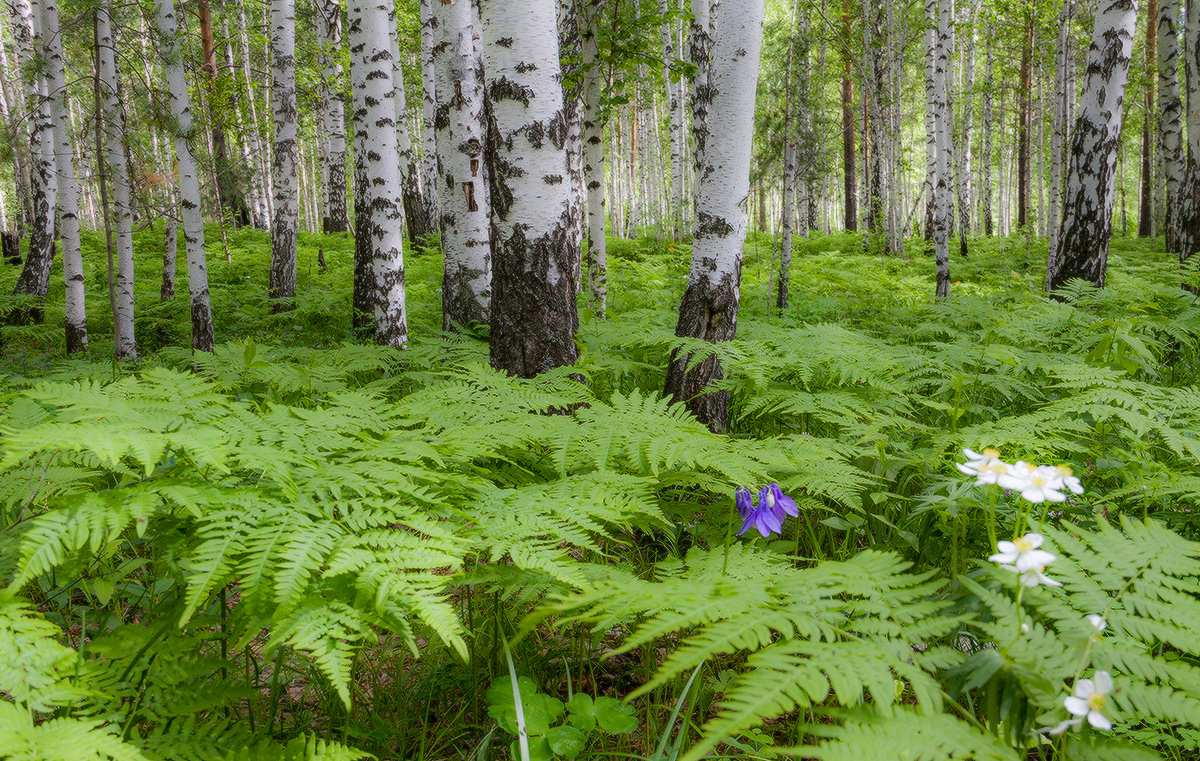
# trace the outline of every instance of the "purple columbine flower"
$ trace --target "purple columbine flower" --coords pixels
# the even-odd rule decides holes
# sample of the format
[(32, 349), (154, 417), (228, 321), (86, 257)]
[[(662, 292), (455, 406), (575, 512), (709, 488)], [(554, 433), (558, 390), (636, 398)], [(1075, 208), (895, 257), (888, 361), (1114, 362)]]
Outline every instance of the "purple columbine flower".
[(772, 510), (782, 524), (786, 516), (798, 517), (799, 513), (797, 505), (793, 499), (783, 494), (780, 486), (776, 483), (772, 483), (762, 489), (759, 500), (760, 506), (765, 504), (768, 508)]
[(798, 516), (798, 509), (793, 499), (784, 495), (778, 485), (774, 483), (761, 489), (757, 506), (751, 506), (752, 495), (748, 489), (739, 487), (735, 499), (739, 513), (745, 519), (738, 535), (744, 535), (750, 528), (754, 528), (765, 538), (774, 533), (782, 533), (782, 525), (787, 515)]
[(750, 490), (744, 487), (737, 487), (735, 499), (736, 505), (739, 515), (745, 520), (754, 509), (753, 496)]

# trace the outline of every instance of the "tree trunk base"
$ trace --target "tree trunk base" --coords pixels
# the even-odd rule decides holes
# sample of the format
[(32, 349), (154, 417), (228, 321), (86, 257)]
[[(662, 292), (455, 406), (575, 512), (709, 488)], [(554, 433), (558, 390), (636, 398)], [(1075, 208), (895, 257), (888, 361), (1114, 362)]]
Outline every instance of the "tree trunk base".
[(2, 255), (4, 262), (11, 265), (20, 265), (22, 262), (19, 233), (15, 231), (2, 231), (0, 234), (0, 255)]

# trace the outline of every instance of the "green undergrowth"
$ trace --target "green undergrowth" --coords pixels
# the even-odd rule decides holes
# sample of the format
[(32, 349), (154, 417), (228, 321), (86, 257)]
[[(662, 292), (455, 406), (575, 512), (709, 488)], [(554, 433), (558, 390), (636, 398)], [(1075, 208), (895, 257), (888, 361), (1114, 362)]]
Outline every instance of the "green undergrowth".
[[(1197, 501), (1200, 497), (1200, 307), (1179, 285), (1178, 265), (1151, 242), (1114, 240), (1108, 288), (1073, 287), (1064, 303), (1043, 296), (1045, 241), (974, 240), (969, 259), (953, 258), (951, 299), (934, 303), (931, 255), (911, 240), (907, 258), (863, 255), (857, 235), (797, 239), (788, 309), (773, 308), (773, 240), (762, 234), (747, 242), (738, 339), (718, 347), (676, 339), (673, 326), (691, 252), (686, 242), (610, 240), (609, 320), (595, 320), (581, 295), (580, 363), (525, 382), (494, 374), (480, 339), (441, 333), (437, 242), (406, 250), (411, 348), (397, 352), (355, 342), (349, 322), (352, 239), (302, 234), (296, 310), (273, 316), (264, 297), (269, 245), (263, 232), (229, 231), (229, 262), (219, 233), (209, 229), (209, 271), (219, 349), (208, 357), (187, 351), (186, 273), (181, 255), (176, 300), (158, 302), (161, 230), (138, 233), (138, 364), (113, 364), (101, 236), (85, 240), (92, 356), (63, 358), (61, 285), (52, 288), (44, 326), (4, 327), (0, 421), (0, 758), (505, 758), (516, 726), (506, 644), (531, 711), (541, 711), (536, 757), (795, 755), (823, 758), (1193, 758), (1200, 748), (1200, 649), (1186, 633), (1200, 627)], [(953, 468), (961, 448), (998, 447), (1007, 458), (1071, 466), (1087, 492), (1026, 519), (1016, 495), (989, 502)], [(721, 353), (732, 401), (730, 434), (714, 435), (660, 395), (667, 356), (674, 350)], [(991, 566), (987, 514), (1004, 537), (1026, 525), (1045, 533), (1059, 556), (1063, 589), (1016, 592), (1012, 576)], [(1063, 719), (1062, 700), (1086, 667), (1117, 673), (1113, 732), (1071, 732), (1057, 740), (1036, 731)], [(734, 489), (775, 482), (796, 499), (800, 513), (773, 539), (735, 535)], [(1110, 629), (1092, 645), (1079, 623), (1087, 613), (1104, 613)], [(10, 293), (16, 268), (4, 268), (0, 288)]]

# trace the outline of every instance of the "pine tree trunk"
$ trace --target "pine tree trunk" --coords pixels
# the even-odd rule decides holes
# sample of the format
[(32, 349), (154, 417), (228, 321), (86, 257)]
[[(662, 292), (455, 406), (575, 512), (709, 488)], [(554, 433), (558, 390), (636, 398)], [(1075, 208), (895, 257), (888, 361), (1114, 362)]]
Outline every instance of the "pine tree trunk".
[(1165, 180), (1164, 229), (1167, 250), (1175, 253), (1179, 252), (1178, 239), (1178, 218), (1179, 196), (1184, 179), (1182, 111), (1178, 80), (1178, 0), (1158, 0), (1157, 58), (1158, 68), (1158, 108), (1159, 120), (1158, 147), (1162, 160)]
[(1157, 0), (1148, 0), (1146, 7), (1145, 61), (1146, 69), (1143, 118), (1141, 140), (1141, 175), (1139, 189), (1139, 210), (1138, 237), (1153, 237), (1155, 233), (1154, 228), (1154, 215), (1153, 190), (1155, 181), (1152, 170), (1153, 162), (1152, 154), (1155, 98), (1154, 93), (1154, 73), (1157, 47), (1156, 36), (1158, 17)]
[(430, 233), (440, 231), (440, 189), (438, 185), (439, 170), (437, 153), (435, 120), (436, 110), (436, 70), (433, 47), (439, 35), (434, 28), (432, 0), (420, 0), (422, 83), (422, 131), (423, 151), (421, 168), (424, 210), (424, 217), (427, 221), (427, 229)]
[(74, 149), (71, 138), (64, 63), (56, 0), (40, 0), (42, 32), (51, 118), (57, 157), (58, 219), (63, 251), (63, 266), (66, 290), (65, 297), (65, 324), (67, 353), (86, 352), (88, 342), (79, 212), (80, 200), (74, 165)]
[(1125, 93), (1136, 23), (1136, 0), (1103, 0), (1096, 12), (1084, 83), (1070, 148), (1062, 224), (1054, 266), (1049, 281), (1052, 292), (1073, 278), (1084, 278), (1100, 288), (1105, 282), (1108, 248), (1110, 237), (1116, 161), (1122, 121), (1122, 103)]
[(581, 58), (584, 66), (583, 101), (584, 176), (587, 200), (587, 245), (591, 309), (597, 317), (603, 319), (606, 314), (607, 282), (606, 277), (606, 217), (604, 129), (600, 100), (601, 92), (601, 73), (598, 61), (598, 38), (602, 9), (602, 0), (588, 0), (583, 10), (583, 31), (581, 41)]
[(29, 131), (31, 158), (32, 223), (26, 260), (14, 289), (14, 295), (31, 296), (36, 303), (25, 309), (15, 310), (9, 317), (9, 323), (41, 322), (44, 318), (42, 306), (48, 292), (50, 275), (56, 248), (55, 238), (57, 197), (55, 146), (46, 81), (37, 72), (35, 61), (40, 54), (35, 49), (35, 28), (33, 10), (29, 0), (13, 0), (9, 4), (12, 15), (13, 35), (17, 45), (17, 57), (28, 97)]
[(491, 292), (490, 206), (487, 171), (483, 157), (485, 139), (483, 75), (478, 11), (473, 0), (440, 0), (433, 6), (439, 39), (435, 46), (437, 108), (435, 122), (443, 188), (441, 221), (444, 264), (442, 287), (443, 329), (450, 330), (455, 326), (489, 325)]
[[(937, 156), (935, 174), (932, 185), (932, 196), (934, 209), (933, 222), (933, 240), (937, 272), (935, 296), (941, 299), (949, 296), (949, 238), (953, 209), (950, 182), (950, 145), (953, 116), (948, 100), (947, 71), (949, 67), (949, 46), (952, 0), (931, 0), (937, 11), (934, 52), (933, 93), (933, 121), (936, 152)], [(926, 9), (930, 8), (931, 2), (926, 2)]]
[(346, 154), (343, 77), (340, 53), (343, 44), (341, 6), (339, 0), (321, 0), (313, 5), (317, 19), (319, 59), (321, 63), (321, 113), (322, 137), (326, 148), (321, 153), (320, 182), (325, 201), (320, 228), (325, 234), (345, 232), (350, 229), (347, 205), (346, 172), (345, 160)]
[(112, 182), (113, 198), (112, 222), (116, 232), (116, 257), (117, 261), (115, 343), (114, 351), (117, 359), (136, 359), (137, 349), (134, 331), (134, 261), (131, 198), (128, 165), (124, 147), (125, 123), (116, 57), (117, 38), (113, 31), (110, 17), (111, 0), (106, 0), (97, 8), (95, 22), (99, 74), (103, 105), (100, 111), (104, 117), (108, 175)]
[[(696, 194), (696, 213), (690, 274), (681, 303), (676, 335), (717, 343), (731, 340), (735, 336), (740, 292), (742, 252), (747, 228), (745, 201), (748, 194), (752, 135), (764, 11), (763, 0), (724, 0), (711, 60), (708, 134)], [(674, 352), (668, 368), (664, 390), (677, 403), (682, 403), (714, 431), (724, 432), (728, 425), (729, 392), (710, 389), (723, 375), (717, 352), (687, 369), (692, 355)]]
[(356, 239), (367, 239), (372, 278), (371, 293), (376, 343), (404, 349), (408, 341), (403, 254), (403, 202), (397, 141), (394, 73), (389, 28), (395, 25), (391, 0), (351, 0), (349, 18), (349, 39), (354, 102), (355, 154), (364, 159), (356, 186), (363, 189), (356, 194)]
[(272, 243), (268, 295), (275, 303), (272, 308), (277, 311), (289, 309), (291, 305), (276, 300), (292, 300), (295, 295), (297, 270), (297, 238), (299, 219), (299, 155), (297, 101), (295, 85), (295, 33), (294, 0), (270, 0), (270, 37), (271, 97), (274, 127), (273, 146), (274, 212), (271, 234)]
[(571, 177), (565, 146), (565, 116), (561, 86), (555, 0), (484, 0), (481, 4), (483, 55), (488, 113), (488, 166), (492, 212), (493, 291), (490, 348), (491, 365), (512, 375), (529, 378), (558, 366), (573, 365), (579, 354), (574, 339), (578, 326), (575, 300), (570, 229), (579, 211), (572, 208)]
[(199, 179), (196, 163), (189, 144), (189, 136), (193, 134), (193, 120), (180, 47), (177, 37), (177, 25), (173, 0), (157, 0), (157, 24), (161, 38), (160, 47), (169, 104), (175, 128), (174, 143), (179, 175), (179, 195), (187, 260), (189, 294), (192, 325), (192, 349), (213, 352), (214, 334), (209, 294)]

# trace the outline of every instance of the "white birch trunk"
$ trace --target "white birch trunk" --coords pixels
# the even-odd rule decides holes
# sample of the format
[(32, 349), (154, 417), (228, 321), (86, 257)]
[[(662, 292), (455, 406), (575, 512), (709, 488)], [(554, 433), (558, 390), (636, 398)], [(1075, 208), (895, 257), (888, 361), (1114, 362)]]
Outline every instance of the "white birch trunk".
[(65, 282), (65, 314), (66, 346), (68, 353), (85, 352), (88, 343), (79, 213), (79, 190), (75, 175), (74, 152), (70, 131), (64, 63), (56, 0), (40, 0), (41, 37), (43, 41), (47, 83), (56, 155), (56, 180), (58, 189), (59, 229), (63, 251), (63, 266)]
[(602, 7), (601, 0), (589, 0), (582, 11), (583, 29), (581, 43), (581, 58), (584, 66), (583, 99), (584, 178), (586, 191), (587, 219), (587, 245), (591, 308), (596, 316), (602, 319), (606, 316), (607, 283), (606, 276), (606, 221), (605, 214), (606, 198), (604, 132), (600, 106), (601, 76), (597, 38)]
[(346, 154), (344, 103), (340, 51), (343, 43), (340, 0), (321, 0), (313, 5), (317, 17), (319, 58), (321, 63), (322, 129), (321, 136), (323, 144), (320, 171), (321, 196), (325, 202), (322, 212), (321, 231), (327, 234), (350, 230), (347, 205), (346, 172), (345, 160)]
[(950, 144), (953, 119), (948, 96), (947, 71), (949, 64), (949, 52), (952, 0), (934, 0), (938, 7), (933, 78), (933, 116), (936, 151), (935, 176), (933, 180), (933, 240), (937, 272), (935, 296), (943, 299), (949, 295), (949, 237), (953, 211), (950, 181)]
[[(712, 65), (708, 82), (708, 113), (696, 194), (696, 214), (691, 266), (675, 335), (717, 342), (730, 341), (735, 335), (740, 293), (742, 253), (747, 229), (746, 201), (748, 196), (756, 86), (758, 77), (764, 12), (764, 0), (724, 0), (712, 55)], [(687, 370), (690, 356), (675, 353), (668, 368), (665, 390), (677, 403), (684, 403), (703, 422), (718, 431), (724, 431), (728, 422), (728, 391), (711, 391), (710, 385), (724, 376), (716, 353)]]
[(557, 0), (558, 33), (562, 66), (564, 113), (566, 124), (565, 146), (568, 163), (568, 184), (572, 195), (571, 207), (578, 215), (572, 222), (570, 229), (570, 244), (573, 257), (572, 264), (572, 279), (579, 293), (582, 289), (582, 247), (586, 223), (586, 199), (583, 182), (583, 170), (582, 83), (579, 76), (581, 48), (579, 9), (575, 0)]
[(25, 75), (22, 80), (28, 96), (29, 130), (31, 164), (32, 216), (27, 258), (14, 289), (14, 294), (34, 297), (35, 305), (12, 315), (11, 322), (41, 322), (43, 318), (42, 304), (46, 298), (56, 246), (54, 238), (57, 197), (56, 166), (53, 130), (45, 79), (36, 73), (35, 20), (30, 0), (12, 0), (9, 4), (18, 63)]
[(1048, 203), (1048, 221), (1049, 255), (1046, 282), (1047, 290), (1050, 284), (1049, 276), (1053, 268), (1053, 258), (1057, 249), (1057, 243), (1060, 226), (1060, 208), (1062, 192), (1063, 152), (1066, 127), (1068, 120), (1066, 88), (1074, 86), (1067, 79), (1067, 62), (1069, 55), (1069, 45), (1070, 3), (1064, 3), (1059, 19), (1059, 26), (1056, 52), (1054, 110), (1054, 126), (1051, 139), (1050, 189)]
[(430, 225), (430, 233), (439, 230), (441, 209), (440, 192), (437, 181), (439, 174), (435, 124), (436, 106), (436, 70), (433, 47), (438, 36), (434, 27), (432, 4), (435, 0), (420, 0), (421, 30), (422, 102), (422, 130), (423, 152), (421, 168), (425, 216)]
[(1179, 228), (1178, 250), (1181, 264), (1187, 261), (1200, 247), (1200, 13), (1190, 13), (1187, 18), (1184, 33), (1184, 53), (1186, 96), (1186, 128), (1185, 177), (1180, 191)]
[(936, 199), (934, 190), (937, 174), (937, 138), (935, 118), (935, 66), (938, 47), (937, 27), (938, 21), (938, 0), (925, 0), (924, 9), (925, 31), (925, 112), (926, 143), (925, 160), (925, 179), (923, 189), (926, 204), (924, 232), (926, 240), (932, 241), (934, 232)]
[(18, 206), (15, 214), (17, 231), (19, 236), (25, 235), (33, 217), (31, 204), (32, 192), (30, 170), (30, 143), (26, 131), (19, 126), (24, 124), (26, 116), (23, 104), (13, 91), (10, 78), (13, 71), (5, 46), (0, 43), (0, 108), (0, 115), (3, 119), (5, 134), (13, 148), (14, 170), (14, 190)]
[(96, 10), (96, 31), (101, 92), (103, 101), (102, 113), (105, 127), (105, 143), (113, 203), (112, 221), (115, 232), (117, 269), (116, 278), (116, 319), (114, 327), (115, 355), (117, 359), (136, 359), (137, 349), (134, 328), (134, 262), (131, 197), (128, 166), (124, 145), (125, 123), (116, 58), (117, 38), (113, 31), (110, 17), (111, 0), (105, 0)]
[(994, 233), (992, 180), (993, 168), (993, 145), (992, 138), (994, 125), (992, 108), (994, 80), (993, 72), (994, 58), (992, 39), (989, 35), (986, 54), (985, 80), (981, 108), (981, 123), (983, 138), (981, 165), (982, 185), (980, 207), (983, 235), (990, 238)]
[(712, 98), (709, 82), (710, 68), (710, 54), (713, 41), (712, 30), (721, 0), (690, 0), (693, 18), (689, 30), (689, 59), (696, 68), (692, 83), (690, 98), (693, 144), (693, 169), (695, 193), (699, 193), (700, 167), (704, 161), (703, 154), (708, 133), (707, 118)]
[(436, 88), (437, 102), (435, 116), (436, 138), (443, 186), (441, 223), (444, 258), (443, 285), (443, 329), (450, 330), (456, 325), (489, 324), (491, 292), (490, 204), (487, 174), (483, 156), (485, 139), (483, 77), (478, 14), (473, 0), (440, 0), (433, 7), (440, 39), (435, 46)]
[(483, 48), (482, 55), (490, 113), (488, 154), (492, 209), (493, 288), (490, 352), (492, 366), (516, 376), (531, 377), (558, 366), (572, 365), (579, 356), (574, 337), (578, 327), (570, 229), (578, 214), (569, 185), (571, 173), (565, 146), (565, 118), (560, 72), (555, 0), (483, 0), (481, 7)]
[[(271, 97), (274, 129), (273, 145), (274, 216), (272, 221), (271, 238), (272, 243), (268, 295), (273, 300), (295, 298), (297, 264), (296, 259), (299, 216), (299, 161), (297, 100), (295, 84), (295, 31), (294, 0), (270, 0), (270, 39)], [(288, 308), (275, 305), (275, 309)]]
[(242, 71), (245, 84), (251, 125), (248, 130), (253, 154), (251, 166), (258, 171), (252, 171), (251, 188), (256, 201), (255, 206), (258, 216), (254, 226), (264, 229), (269, 229), (273, 215), (273, 207), (270, 154), (266, 142), (262, 137), (255, 92), (251, 76), (250, 49), (244, 0), (239, 0), (237, 9), (239, 26)]
[(1069, 156), (1062, 224), (1054, 266), (1049, 278), (1051, 291), (1073, 278), (1084, 278), (1100, 288), (1105, 284), (1108, 247), (1111, 234), (1111, 219), (1115, 182), (1115, 171), (1122, 121), (1122, 108), (1130, 63), (1137, 12), (1137, 0), (1101, 0), (1096, 12), (1085, 78)]
[(1183, 186), (1184, 176), (1182, 110), (1178, 80), (1178, 30), (1179, 6), (1176, 0), (1157, 0), (1159, 13), (1157, 35), (1159, 136), (1158, 151), (1163, 168), (1165, 203), (1161, 204), (1165, 213), (1164, 226), (1167, 251), (1178, 252), (1179, 221), (1178, 216), (1180, 190)]
[(960, 254), (965, 257), (968, 255), (968, 236), (971, 230), (972, 220), (971, 210), (973, 201), (972, 152), (972, 140), (974, 109), (974, 63), (976, 31), (974, 27), (978, 6), (978, 0), (969, 0), (967, 5), (965, 30), (966, 40), (963, 53), (963, 72), (961, 96), (962, 130), (962, 139), (958, 153), (958, 189)]
[(396, 115), (397, 149), (403, 201), (404, 218), (411, 241), (418, 241), (430, 234), (436, 229), (426, 215), (426, 209), (421, 192), (420, 177), (412, 147), (403, 71), (400, 57), (398, 32), (394, 23), (389, 26), (389, 33), (393, 66), (393, 84)]
[[(796, 8), (794, 3), (791, 8), (790, 37), (785, 61), (784, 76), (784, 165), (780, 217), (780, 264), (776, 292), (776, 308), (781, 315), (788, 307), (793, 237), (793, 222), (794, 214), (793, 203), (796, 180), (796, 159), (797, 147), (792, 135), (792, 74), (796, 43)], [(807, 82), (801, 82), (801, 88), (806, 87)]]
[(670, 177), (669, 220), (673, 238), (678, 239), (682, 227), (683, 181), (683, 170), (682, 166), (683, 144), (682, 82), (679, 76), (673, 73), (671, 68), (678, 57), (675, 46), (676, 34), (675, 27), (678, 22), (667, 15), (677, 0), (659, 0), (659, 12), (664, 18), (661, 28), (664, 68), (664, 76), (668, 114), (670, 157)]
[(395, 93), (389, 29), (393, 22), (391, 0), (351, 0), (349, 31), (354, 104), (355, 152), (364, 162), (363, 180), (365, 185), (356, 197), (366, 205), (355, 214), (358, 225), (356, 236), (368, 238), (373, 280), (373, 301), (376, 343), (404, 349), (408, 341), (403, 254), (403, 203), (397, 145)]
[(157, 0), (157, 24), (161, 38), (159, 48), (162, 59), (170, 111), (177, 131), (173, 137), (179, 176), (179, 196), (187, 261), (189, 294), (192, 326), (192, 349), (213, 352), (214, 334), (208, 284), (204, 232), (198, 171), (189, 143), (194, 127), (188, 91), (177, 33), (177, 24), (173, 0)]

